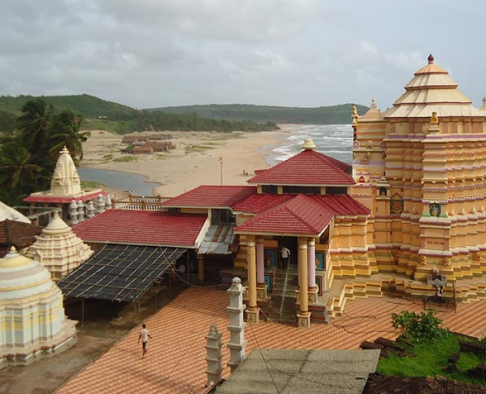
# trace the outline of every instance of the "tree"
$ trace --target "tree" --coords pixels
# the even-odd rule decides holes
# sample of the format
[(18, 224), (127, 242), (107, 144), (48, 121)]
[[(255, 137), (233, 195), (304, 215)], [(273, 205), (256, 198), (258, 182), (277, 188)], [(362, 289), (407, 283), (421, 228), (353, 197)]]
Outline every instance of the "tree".
[(20, 133), (20, 138), (25, 148), (35, 156), (44, 154), (48, 137), (49, 128), (51, 124), (51, 120), (54, 110), (52, 104), (48, 104), (42, 100), (37, 99), (35, 100), (29, 101), (21, 108), (22, 114), (17, 120), (18, 130)]
[(402, 311), (401, 314), (392, 314), (392, 326), (401, 330), (403, 335), (415, 342), (422, 342), (431, 341), (448, 331), (445, 329), (440, 327), (442, 323), (441, 319), (436, 317), (437, 309), (429, 308), (426, 313), (422, 312), (419, 315), (414, 312)]
[(0, 185), (8, 191), (7, 195), (10, 195), (9, 203), (20, 199), (26, 194), (31, 193), (36, 185), (43, 176), (44, 169), (33, 161), (31, 155), (27, 149), (15, 142), (11, 142), (2, 146), (0, 153)]
[(83, 148), (82, 143), (86, 141), (91, 134), (90, 131), (80, 132), (80, 128), (83, 120), (81, 116), (75, 116), (72, 110), (65, 110), (53, 116), (53, 121), (49, 131), (50, 137), (50, 147), (49, 152), (56, 157), (59, 151), (65, 146), (67, 147), (75, 161), (83, 159)]

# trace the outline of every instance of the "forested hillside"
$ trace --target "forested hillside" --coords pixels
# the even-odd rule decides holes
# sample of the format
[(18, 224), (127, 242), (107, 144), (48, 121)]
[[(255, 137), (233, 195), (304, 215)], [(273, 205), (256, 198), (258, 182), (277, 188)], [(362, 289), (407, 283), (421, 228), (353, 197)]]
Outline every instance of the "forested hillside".
[[(225, 131), (258, 131), (278, 129), (276, 123), (319, 124), (344, 124), (351, 123), (352, 104), (345, 104), (327, 107), (309, 108), (265, 106), (235, 104), (231, 105), (201, 105), (140, 110), (85, 94), (66, 96), (20, 96), (14, 97), (0, 96), (0, 131), (12, 131), (15, 127), (15, 119), (21, 114), (21, 109), (27, 102), (38, 99), (50, 104), (58, 111), (69, 110), (83, 118), (82, 129), (86, 130), (103, 129), (122, 134), (143, 130), (168, 130)], [(358, 113), (366, 113), (368, 107), (358, 105)]]
[[(244, 119), (259, 122), (265, 122), (307, 124), (346, 124), (351, 123), (352, 108), (353, 104), (349, 104), (312, 108), (287, 107), (269, 106), (262, 106), (241, 104), (223, 105), (214, 104), (210, 105), (201, 105), (157, 108), (153, 110), (160, 110), (167, 112), (180, 114), (187, 113), (195, 113), (201, 116), (215, 119), (238, 120)], [(358, 112), (363, 115), (369, 108), (365, 106), (357, 105)]]

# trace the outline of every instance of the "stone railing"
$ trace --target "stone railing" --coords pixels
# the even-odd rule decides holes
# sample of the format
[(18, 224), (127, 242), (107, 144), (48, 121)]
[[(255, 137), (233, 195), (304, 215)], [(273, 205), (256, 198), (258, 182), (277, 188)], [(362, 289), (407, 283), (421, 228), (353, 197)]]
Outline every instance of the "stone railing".
[(112, 200), (113, 209), (128, 210), (154, 211), (167, 211), (167, 208), (161, 204), (169, 199), (169, 198), (159, 196), (153, 197), (147, 197), (135, 196), (129, 195), (127, 199), (119, 200)]

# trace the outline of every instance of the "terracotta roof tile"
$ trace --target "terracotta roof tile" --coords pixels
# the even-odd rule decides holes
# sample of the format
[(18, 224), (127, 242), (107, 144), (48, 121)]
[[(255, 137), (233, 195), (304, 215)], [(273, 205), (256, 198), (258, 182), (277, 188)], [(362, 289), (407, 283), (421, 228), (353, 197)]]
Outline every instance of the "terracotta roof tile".
[(258, 171), (254, 177), (247, 181), (251, 184), (293, 185), (317, 185), (322, 186), (326, 185), (347, 186), (354, 185), (355, 183), (351, 176), (347, 175), (344, 171), (348, 170), (351, 166), (340, 161), (322, 154), (313, 150), (305, 150), (300, 153), (277, 165), (266, 170)]
[(194, 207), (217, 208), (231, 208), (236, 204), (244, 200), (253, 194), (256, 194), (256, 186), (226, 186), (204, 185), (196, 188), (163, 203), (164, 206), (171, 207)]
[(6, 219), (0, 223), (0, 244), (14, 245), (18, 248), (23, 248), (32, 245), (35, 240), (35, 236), (41, 234), (41, 229), (35, 225), (22, 222)]
[(74, 226), (72, 231), (85, 242), (116, 243), (139, 245), (148, 245), (194, 247), (196, 239), (200, 232), (207, 218), (207, 215), (191, 214), (175, 214), (157, 211), (136, 211), (112, 209), (80, 223)]
[(264, 211), (279, 204), (295, 197), (295, 195), (287, 195), (265, 194), (254, 194), (249, 197), (245, 200), (233, 206), (233, 211), (237, 212), (252, 213), (256, 214)]
[(261, 213), (235, 228), (235, 233), (263, 233), (286, 234), (297, 234), (316, 235), (321, 233), (336, 215), (362, 215), (369, 214), (369, 210), (350, 196), (346, 195), (311, 196), (300, 194), (289, 200), (280, 201), (279, 204)]

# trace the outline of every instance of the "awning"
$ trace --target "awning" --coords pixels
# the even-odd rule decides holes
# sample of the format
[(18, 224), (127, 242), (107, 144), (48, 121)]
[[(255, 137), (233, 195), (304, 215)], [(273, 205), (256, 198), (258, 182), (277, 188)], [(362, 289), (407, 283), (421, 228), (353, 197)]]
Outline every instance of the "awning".
[(136, 300), (159, 278), (167, 271), (170, 267), (187, 249), (179, 248), (147, 246), (121, 245), (107, 244), (90, 258), (57, 283), (65, 297), (70, 298), (94, 299), (125, 302), (132, 302)]

